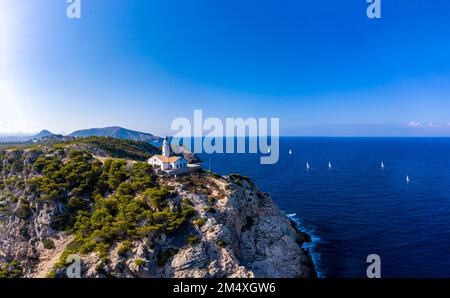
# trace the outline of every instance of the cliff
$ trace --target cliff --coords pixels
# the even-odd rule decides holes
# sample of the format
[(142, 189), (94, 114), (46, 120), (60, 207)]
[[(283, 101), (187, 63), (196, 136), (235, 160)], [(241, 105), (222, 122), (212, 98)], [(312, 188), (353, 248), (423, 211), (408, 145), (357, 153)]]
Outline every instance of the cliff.
[(68, 264), (65, 260), (69, 254), (78, 254), (82, 261), (82, 277), (309, 277), (314, 277), (315, 273), (310, 256), (301, 247), (302, 243), (309, 240), (308, 236), (295, 230), (289, 219), (277, 208), (268, 194), (261, 192), (251, 180), (239, 175), (221, 176), (202, 172), (176, 178), (157, 178), (145, 164), (131, 160), (105, 160), (101, 162), (88, 152), (81, 153), (73, 148), (59, 146), (51, 148), (42, 147), (30, 150), (14, 150), (1, 153), (0, 222), (0, 261), (3, 277), (64, 277)]

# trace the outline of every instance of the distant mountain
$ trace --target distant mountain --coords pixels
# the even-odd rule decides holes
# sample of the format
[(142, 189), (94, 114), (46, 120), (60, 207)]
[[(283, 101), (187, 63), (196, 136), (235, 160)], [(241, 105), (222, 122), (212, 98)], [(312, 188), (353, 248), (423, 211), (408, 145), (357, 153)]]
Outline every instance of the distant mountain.
[(33, 140), (37, 140), (42, 141), (46, 140), (53, 139), (63, 138), (63, 136), (54, 134), (47, 130), (43, 130), (37, 134), (33, 135), (33, 134), (18, 133), (14, 134), (0, 134), (0, 143), (20, 143), (27, 142)]
[(116, 126), (112, 127), (94, 128), (76, 131), (67, 136), (55, 134), (47, 130), (43, 130), (36, 135), (28, 134), (0, 134), (0, 143), (16, 143), (31, 142), (35, 143), (37, 142), (60, 141), (68, 140), (72, 138), (89, 137), (110, 137), (127, 140), (146, 142), (156, 146), (160, 145), (161, 138), (153, 135), (149, 133), (145, 133), (131, 130)]
[(68, 136), (77, 137), (89, 137), (93, 136), (106, 137), (112, 137), (116, 138), (136, 141), (151, 142), (157, 142), (160, 138), (151, 134), (131, 130), (120, 127), (114, 126), (115, 127), (95, 128), (87, 129), (83, 130), (79, 130), (72, 133)]
[(47, 130), (42, 130), (42, 131), (35, 135), (30, 138), (37, 139), (43, 138), (45, 137), (49, 137), (54, 135), (56, 135)]

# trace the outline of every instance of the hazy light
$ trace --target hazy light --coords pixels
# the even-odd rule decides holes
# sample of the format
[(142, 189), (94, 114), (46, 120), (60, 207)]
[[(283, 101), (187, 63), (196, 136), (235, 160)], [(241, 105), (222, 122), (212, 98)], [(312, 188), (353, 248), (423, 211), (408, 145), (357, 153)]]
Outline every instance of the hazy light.
[(11, 50), (11, 39), (12, 31), (11, 33), (12, 28), (11, 23), (11, 10), (9, 9), (13, 2), (9, 0), (2, 0), (0, 3), (0, 81), (8, 76), (10, 69), (10, 62), (12, 58), (11, 55), (12, 51)]

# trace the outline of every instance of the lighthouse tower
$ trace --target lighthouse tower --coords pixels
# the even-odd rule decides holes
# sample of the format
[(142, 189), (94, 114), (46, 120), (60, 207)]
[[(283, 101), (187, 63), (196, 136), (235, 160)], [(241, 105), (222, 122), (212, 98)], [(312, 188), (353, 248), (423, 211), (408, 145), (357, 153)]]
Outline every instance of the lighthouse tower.
[(168, 143), (168, 140), (167, 135), (164, 139), (162, 147), (162, 155), (166, 157), (169, 157), (170, 155), (170, 147)]

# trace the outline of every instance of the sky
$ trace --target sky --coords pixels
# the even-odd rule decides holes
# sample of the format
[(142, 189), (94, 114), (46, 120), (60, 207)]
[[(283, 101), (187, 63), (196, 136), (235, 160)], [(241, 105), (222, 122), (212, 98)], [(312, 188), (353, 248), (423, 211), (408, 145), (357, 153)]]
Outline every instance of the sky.
[(67, 0), (0, 0), (0, 133), (31, 132), (48, 129), (56, 133), (69, 133), (77, 129), (117, 125), (160, 135), (171, 134), (170, 123), (177, 117), (192, 118), (194, 109), (202, 109), (205, 117), (263, 117), (280, 119), (280, 134), (285, 135), (318, 136), (450, 136), (450, 1), (443, 0), (381, 0), (381, 19), (369, 19), (366, 14), (367, 0), (230, 0), (148, 1), (128, 0), (81, 0), (81, 19), (69, 19), (66, 14)]

